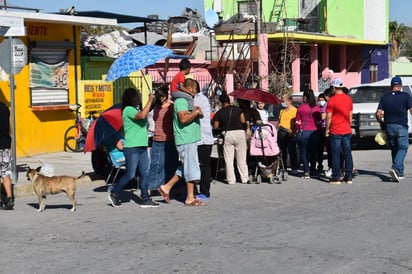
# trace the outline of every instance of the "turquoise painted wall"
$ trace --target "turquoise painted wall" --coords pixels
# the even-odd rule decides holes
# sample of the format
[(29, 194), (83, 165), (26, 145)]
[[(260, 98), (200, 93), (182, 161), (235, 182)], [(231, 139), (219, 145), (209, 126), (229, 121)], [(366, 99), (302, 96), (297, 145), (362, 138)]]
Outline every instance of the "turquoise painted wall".
[[(237, 0), (222, 0), (222, 10), (221, 15), (224, 20), (228, 17), (231, 17), (237, 14)], [(285, 9), (282, 16), (284, 18), (297, 18), (299, 13), (299, 2), (296, 0), (292, 1), (286, 1), (285, 5)], [(275, 0), (262, 0), (262, 20), (265, 22), (272, 22), (272, 17), (274, 8)], [(204, 8), (205, 12), (210, 9), (213, 9), (213, 4), (214, 0), (204, 0)]]
[[(331, 35), (362, 40), (384, 40), (387, 35), (387, 29), (383, 30), (387, 25), (389, 10), (389, 0), (376, 0), (376, 5), (371, 5), (375, 1), (367, 0), (319, 0), (319, 32), (324, 32)], [(299, 4), (301, 0), (285, 0), (285, 9), (280, 18), (299, 18)], [(263, 22), (274, 22), (273, 16), (275, 0), (262, 0), (262, 18)], [(222, 0), (222, 18), (224, 19), (234, 16), (237, 12), (237, 0)], [(204, 0), (204, 5), (205, 11), (212, 9), (214, 0)], [(373, 17), (373, 9), (378, 10), (379, 18)], [(385, 9), (384, 13), (381, 9)]]
[[(235, 14), (234, 7), (234, 0), (223, 0), (222, 3), (222, 11), (220, 15), (224, 20), (227, 16), (232, 16)], [(213, 9), (213, 4), (214, 0), (204, 0), (204, 9), (206, 13), (209, 9)]]
[(337, 0), (333, 1), (329, 0), (327, 3), (327, 30), (328, 34), (338, 36), (346, 36), (350, 38), (363, 39), (363, 1), (355, 0)]

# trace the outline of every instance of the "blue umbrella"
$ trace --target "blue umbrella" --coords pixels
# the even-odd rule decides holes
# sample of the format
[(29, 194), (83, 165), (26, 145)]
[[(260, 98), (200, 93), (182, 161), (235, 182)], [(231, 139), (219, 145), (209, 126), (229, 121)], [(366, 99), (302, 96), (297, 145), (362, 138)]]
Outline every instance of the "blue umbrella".
[(167, 58), (189, 58), (188, 56), (180, 55), (175, 55), (172, 50), (167, 48), (155, 45), (145, 45), (143, 46), (135, 47), (130, 49), (125, 53), (121, 56), (115, 60), (109, 69), (106, 79), (107, 82), (116, 80), (116, 79), (127, 76), (131, 73), (142, 69), (149, 65), (155, 64), (159, 60)]

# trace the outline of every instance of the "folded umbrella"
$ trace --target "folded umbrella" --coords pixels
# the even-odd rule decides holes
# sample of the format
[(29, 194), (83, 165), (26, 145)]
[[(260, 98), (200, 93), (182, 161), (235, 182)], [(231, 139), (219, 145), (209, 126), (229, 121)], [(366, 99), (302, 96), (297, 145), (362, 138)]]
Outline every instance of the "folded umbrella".
[(84, 152), (94, 151), (98, 146), (104, 143), (107, 139), (111, 137), (118, 132), (123, 126), (122, 114), (121, 109), (121, 104), (117, 104), (101, 113), (99, 117), (93, 123), (88, 131), (85, 143)]

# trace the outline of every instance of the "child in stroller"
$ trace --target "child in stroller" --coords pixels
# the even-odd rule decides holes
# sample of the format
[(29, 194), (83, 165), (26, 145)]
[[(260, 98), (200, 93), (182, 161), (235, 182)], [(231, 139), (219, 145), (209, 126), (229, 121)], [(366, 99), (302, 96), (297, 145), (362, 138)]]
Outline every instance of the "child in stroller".
[(256, 126), (250, 142), (250, 155), (256, 157), (257, 165), (254, 176), (252, 174), (249, 179), (250, 182), (254, 181), (258, 184), (262, 182), (262, 179), (268, 179), (270, 184), (276, 183), (280, 184), (283, 181), (287, 181), (288, 173), (286, 172), (279, 147), (277, 143), (277, 132), (275, 127), (271, 124), (261, 124)]

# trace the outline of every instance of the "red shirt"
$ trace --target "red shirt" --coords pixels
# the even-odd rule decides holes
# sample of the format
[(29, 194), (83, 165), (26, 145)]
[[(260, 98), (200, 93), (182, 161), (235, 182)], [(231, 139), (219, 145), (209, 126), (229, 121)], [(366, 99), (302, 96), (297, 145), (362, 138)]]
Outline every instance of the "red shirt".
[(153, 140), (161, 142), (162, 141), (170, 141), (174, 140), (173, 129), (173, 104), (171, 103), (170, 105), (166, 107), (156, 106), (153, 111), (153, 118), (155, 122), (155, 126)]
[(352, 133), (351, 122), (350, 124), (353, 107), (352, 99), (345, 93), (337, 94), (332, 96), (329, 100), (327, 104), (326, 113), (332, 113), (330, 128), (330, 133), (335, 135), (339, 135), (350, 134)]
[(185, 76), (183, 72), (179, 71), (172, 80), (171, 84), (170, 85), (170, 91), (172, 92), (176, 92), (180, 90), (180, 85), (182, 85), (183, 84), (185, 80)]

